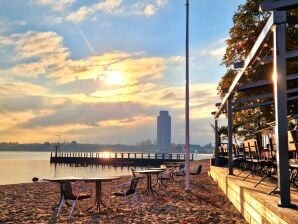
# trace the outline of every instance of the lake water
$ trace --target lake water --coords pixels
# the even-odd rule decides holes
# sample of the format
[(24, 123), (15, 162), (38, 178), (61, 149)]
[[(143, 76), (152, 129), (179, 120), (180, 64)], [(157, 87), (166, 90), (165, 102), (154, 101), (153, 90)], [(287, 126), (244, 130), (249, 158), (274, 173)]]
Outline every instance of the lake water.
[[(39, 179), (56, 177), (71, 176), (89, 177), (100, 176), (117, 176), (130, 175), (131, 173), (130, 169), (127, 167), (101, 166), (102, 165), (91, 165), (84, 167), (72, 167), (66, 164), (50, 164), (50, 152), (0, 152), (0, 185), (12, 184), (21, 183), (26, 183), (31, 182), (33, 177), (38, 177)], [(209, 159), (213, 155), (207, 154), (195, 154), (194, 159), (196, 160)]]

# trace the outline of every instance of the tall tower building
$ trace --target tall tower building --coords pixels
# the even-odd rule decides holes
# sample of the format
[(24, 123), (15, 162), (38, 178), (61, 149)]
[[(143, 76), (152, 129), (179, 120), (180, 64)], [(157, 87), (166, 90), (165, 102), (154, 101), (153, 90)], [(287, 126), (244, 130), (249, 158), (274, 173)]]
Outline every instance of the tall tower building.
[(157, 149), (161, 152), (169, 152), (171, 149), (171, 118), (169, 115), (168, 111), (160, 111), (159, 116), (157, 116)]

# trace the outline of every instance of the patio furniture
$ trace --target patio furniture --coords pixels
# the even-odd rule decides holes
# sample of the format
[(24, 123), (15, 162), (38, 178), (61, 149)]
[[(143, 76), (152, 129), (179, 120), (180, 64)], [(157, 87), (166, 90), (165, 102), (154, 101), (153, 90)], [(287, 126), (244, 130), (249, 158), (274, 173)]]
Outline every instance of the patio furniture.
[(102, 206), (107, 207), (104, 203), (102, 199), (102, 182), (110, 182), (114, 180), (120, 179), (120, 177), (110, 176), (106, 176), (108, 177), (104, 177), (86, 178), (82, 179), (86, 182), (95, 182), (96, 197), (95, 202), (96, 206), (98, 210), (99, 212), (100, 210), (100, 205), (104, 205)]
[(133, 168), (129, 168), (131, 169), (133, 178), (137, 178), (140, 180), (138, 181), (145, 179), (145, 176), (141, 176), (136, 174), (135, 171), (135, 169)]
[[(140, 213), (142, 209), (141, 207), (141, 203), (140, 199), (136, 190), (139, 178), (134, 178), (129, 181), (117, 186), (116, 186), (112, 188), (117, 188), (117, 190), (113, 192), (112, 191), (112, 196), (117, 197), (123, 197), (129, 206), (132, 212), (133, 212), (133, 208), (130, 200), (130, 196), (134, 197), (134, 199), (136, 203), (138, 206)], [(118, 207), (115, 209), (118, 210)]]
[(90, 182), (95, 182), (95, 204), (99, 212), (100, 208), (100, 205), (106, 206), (103, 201), (102, 198), (102, 194), (101, 190), (102, 188), (101, 183), (104, 182), (110, 182), (114, 180), (120, 179), (120, 177), (110, 176), (106, 176), (108, 177), (95, 177), (91, 178), (77, 177), (67, 177), (51, 178), (47, 178), (42, 180), (45, 181), (56, 182), (60, 184), (60, 199), (58, 205), (54, 207), (56, 207), (61, 204), (61, 202), (63, 198), (63, 189), (61, 183), (66, 182), (75, 182), (79, 181)]
[(159, 183), (159, 188), (161, 185), (166, 186), (164, 182), (165, 181), (171, 182), (169, 181), (174, 180), (173, 173), (173, 172), (175, 168), (172, 167), (158, 174), (157, 179), (157, 183)]
[(264, 166), (262, 170), (262, 176), (260, 180), (255, 186), (256, 187), (262, 182), (266, 179), (273, 177), (274, 174), (275, 176), (276, 172), (276, 168), (272, 166), (271, 167), (269, 166)]
[(192, 175), (199, 175), (201, 173), (202, 169), (202, 165), (200, 164), (195, 171), (190, 172), (189, 174)]
[[(84, 189), (80, 184), (73, 183), (75, 182), (66, 181), (62, 181), (60, 182), (61, 192), (61, 197), (62, 195), (60, 202), (56, 216), (56, 218), (58, 218), (62, 209), (62, 206), (68, 201), (73, 201), (71, 210), (70, 211), (68, 218), (68, 220), (70, 219), (72, 215), (75, 208), (76, 204), (78, 200), (82, 200), (91, 198), (91, 193), (82, 193), (83, 188)], [(75, 191), (73, 188), (75, 186), (79, 187), (77, 188), (79, 189)]]
[(179, 170), (174, 173), (174, 175), (178, 177), (183, 176), (185, 176), (185, 166), (186, 165), (182, 164), (179, 166)]
[(153, 193), (157, 193), (153, 190), (152, 183), (152, 174), (157, 174), (163, 172), (162, 170), (154, 170), (149, 169), (145, 170), (135, 170), (135, 173), (144, 174), (146, 175), (147, 183), (147, 187), (145, 191), (142, 193), (146, 193), (148, 195), (150, 193), (155, 194)]

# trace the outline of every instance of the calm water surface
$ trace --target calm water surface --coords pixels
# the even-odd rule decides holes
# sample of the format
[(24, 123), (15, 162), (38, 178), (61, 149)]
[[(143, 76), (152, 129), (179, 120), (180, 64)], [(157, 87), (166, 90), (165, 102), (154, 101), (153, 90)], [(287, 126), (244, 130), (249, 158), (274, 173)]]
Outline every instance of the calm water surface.
[[(84, 167), (72, 167), (68, 165), (60, 164), (55, 166), (54, 164), (50, 164), (49, 160), (50, 156), (50, 152), (0, 152), (0, 185), (12, 184), (21, 183), (26, 183), (31, 182), (33, 177), (37, 177), (41, 179), (46, 178), (54, 177), (73, 176), (83, 177), (106, 176), (116, 176), (129, 175), (132, 173), (128, 167), (115, 167), (111, 166), (91, 165)], [(211, 154), (196, 154), (194, 158), (196, 160), (206, 159), (211, 158)]]

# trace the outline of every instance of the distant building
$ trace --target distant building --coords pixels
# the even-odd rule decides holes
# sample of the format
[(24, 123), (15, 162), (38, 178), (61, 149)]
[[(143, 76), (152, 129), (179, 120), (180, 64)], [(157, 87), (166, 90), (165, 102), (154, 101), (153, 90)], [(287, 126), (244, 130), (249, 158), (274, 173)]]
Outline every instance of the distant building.
[(168, 111), (160, 111), (159, 116), (157, 116), (157, 149), (161, 152), (169, 152), (171, 149), (171, 118), (169, 115)]

